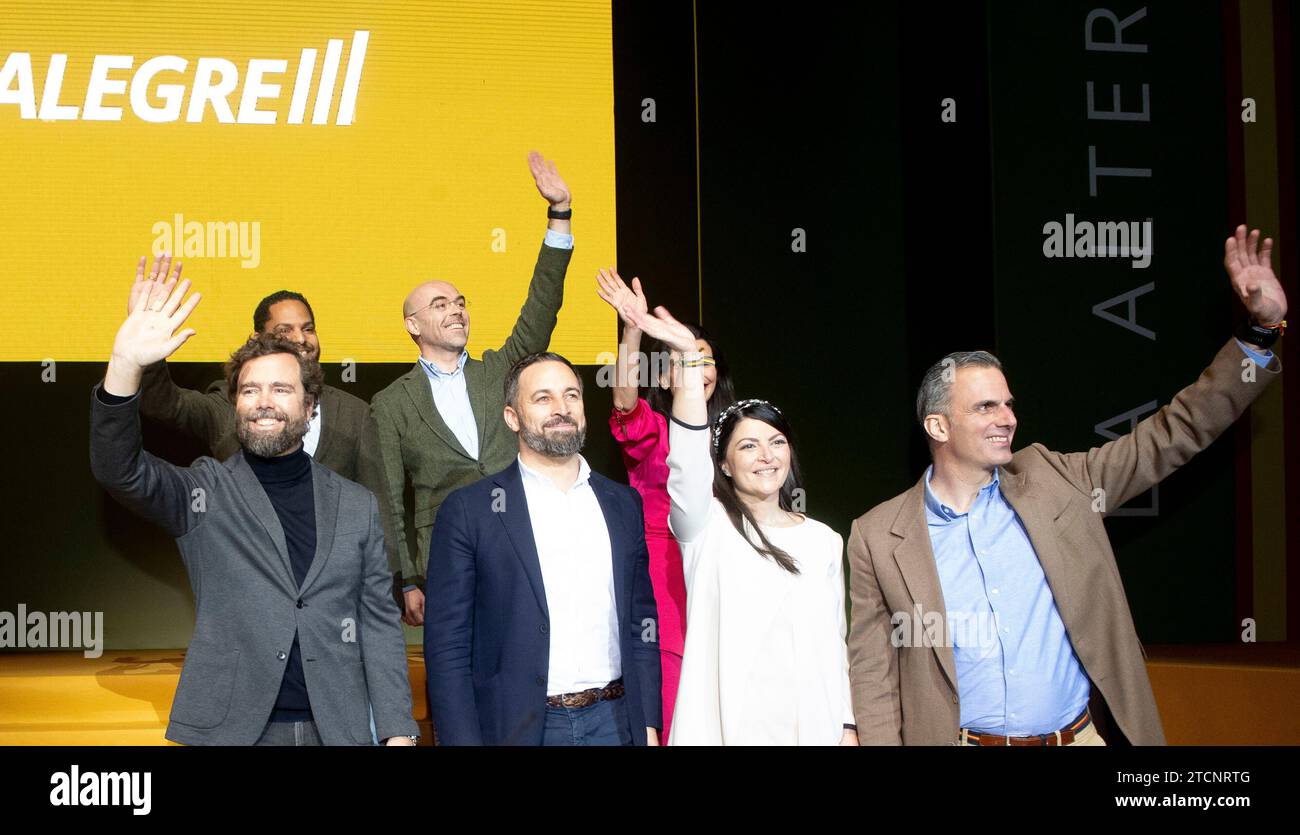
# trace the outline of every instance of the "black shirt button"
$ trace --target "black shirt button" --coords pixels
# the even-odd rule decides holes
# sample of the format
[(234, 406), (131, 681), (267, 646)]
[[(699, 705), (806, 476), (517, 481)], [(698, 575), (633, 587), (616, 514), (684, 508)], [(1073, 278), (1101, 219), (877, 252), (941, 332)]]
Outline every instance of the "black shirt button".
[(296, 608), (300, 609), (305, 607), (304, 606), (304, 602), (300, 599), (296, 601)]

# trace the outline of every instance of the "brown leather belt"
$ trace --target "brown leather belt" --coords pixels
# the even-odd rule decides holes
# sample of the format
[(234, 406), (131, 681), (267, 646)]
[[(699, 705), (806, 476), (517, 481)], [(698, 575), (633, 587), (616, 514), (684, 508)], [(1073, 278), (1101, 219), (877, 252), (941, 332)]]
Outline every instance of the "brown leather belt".
[(595, 688), (573, 693), (559, 694), (546, 697), (547, 707), (584, 708), (603, 700), (611, 700), (623, 697), (625, 692), (622, 678), (621, 677), (602, 688)]
[(963, 729), (962, 733), (965, 744), (985, 746), (1062, 746), (1071, 744), (1075, 740), (1077, 733), (1087, 727), (1091, 722), (1090, 712), (1085, 708), (1084, 712), (1073, 722), (1065, 728), (1049, 734), (1017, 737), (1002, 736), (993, 734), (979, 733)]

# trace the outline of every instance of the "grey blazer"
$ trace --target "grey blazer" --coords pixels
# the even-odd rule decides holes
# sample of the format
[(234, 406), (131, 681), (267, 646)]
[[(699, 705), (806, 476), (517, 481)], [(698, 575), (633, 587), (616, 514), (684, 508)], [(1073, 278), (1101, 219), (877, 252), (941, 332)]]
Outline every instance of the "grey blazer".
[(240, 451), (223, 462), (203, 456), (188, 467), (177, 467), (142, 450), (138, 397), (116, 406), (99, 401), (97, 384), (91, 394), (90, 458), (93, 475), (120, 503), (174, 535), (191, 580), (197, 619), (173, 703), (165, 738), (185, 744), (252, 745), (263, 732), (278, 694), (295, 633), (299, 639), (307, 688), (319, 734), (326, 745), (371, 744), (370, 709), (380, 738), (419, 733), (413, 718), (405, 646), (394, 601), (376, 499), (367, 489), (312, 461), (318, 549), (300, 591), (294, 581), (283, 530), (267, 495)]

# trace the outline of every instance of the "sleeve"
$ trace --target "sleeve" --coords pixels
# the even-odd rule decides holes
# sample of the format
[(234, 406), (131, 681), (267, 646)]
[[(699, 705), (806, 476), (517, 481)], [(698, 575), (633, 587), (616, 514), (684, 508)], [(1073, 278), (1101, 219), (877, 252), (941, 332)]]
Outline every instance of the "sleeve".
[(648, 458), (658, 446), (664, 426), (654, 413), (645, 398), (639, 398), (632, 411), (625, 413), (615, 408), (611, 408), (610, 429), (623, 454), (629, 469)]
[[(356, 465), (357, 481), (369, 490), (376, 499), (385, 548), (385, 556), (391, 575), (401, 575), (402, 567), (397, 535), (394, 529), (394, 515), (389, 506), (391, 500), (385, 477), (382, 453), (380, 449), (377, 423), (370, 409), (363, 411), (357, 442), (357, 458)], [(396, 518), (402, 518), (400, 512)]]
[(484, 364), (490, 364), (493, 377), (499, 375), (524, 356), (547, 349), (563, 299), (564, 281), (572, 250), (554, 247), (543, 244), (530, 282), (526, 299), (509, 337), (499, 350), (485, 352), (483, 358)]
[(430, 548), (424, 627), (424, 650), (430, 711), (441, 744), (452, 745), (483, 745), (482, 734), (472, 681), (472, 654), (476, 589), (476, 565), (475, 548), (464, 503), (459, 492), (454, 492), (444, 502), (435, 520)]
[(172, 380), (167, 362), (161, 361), (145, 367), (142, 377), (140, 395), (140, 413), (146, 417), (160, 421), (207, 444), (210, 450), (216, 449), (220, 442), (235, 431), (235, 411), (217, 382), (204, 393), (179, 387)]
[(417, 567), (413, 550), (406, 537), (404, 496), (405, 490), (405, 471), (402, 456), (401, 439), (396, 417), (381, 394), (371, 403), (371, 413), (379, 452), (380, 490), (384, 499), (379, 505), (388, 520), (384, 527), (385, 537), (392, 536), (386, 549), (401, 575), (403, 584), (423, 584), (424, 578)]
[(901, 704), (897, 650), (891, 643), (892, 624), (885, 600), (876, 578), (870, 552), (862, 534), (859, 520), (854, 522), (848, 546), (852, 619), (847, 643), (853, 712), (856, 719), (858, 737), (861, 745), (901, 745)]
[(669, 452), (667, 459), (669, 470), (667, 485), (670, 501), (669, 526), (677, 540), (682, 543), (692, 542), (706, 528), (712, 507), (713, 464), (710, 451), (711, 432), (707, 429), (690, 429), (675, 421), (669, 421)]
[(1129, 434), (1086, 452), (1063, 454), (1036, 447), (1057, 467), (1065, 471), (1069, 478), (1089, 492), (1101, 489), (1105, 512), (1111, 511), (1155, 485), (1208, 446), (1228, 428), (1281, 372), (1280, 362), (1274, 357), (1272, 367), (1257, 367), (1233, 340), (1229, 340), (1195, 382), (1178, 392), (1171, 402), (1139, 423)]
[(662, 731), (662, 672), (660, 650), (658, 640), (659, 628), (657, 607), (649, 571), (649, 559), (644, 530), (642, 499), (634, 489), (628, 488), (636, 512), (628, 527), (634, 543), (635, 555), (632, 598), (630, 607), (632, 644), (635, 652), (641, 703), (644, 707), (646, 725)]
[(838, 534), (833, 534), (835, 558), (833, 562), (831, 584), (838, 620), (838, 633), (840, 640), (840, 652), (841, 662), (840, 685), (843, 709), (842, 714), (842, 723), (852, 724), (856, 721), (853, 709), (850, 679), (850, 669), (847, 644), (848, 632), (846, 610), (846, 596), (844, 552), (843, 538)]
[(172, 536), (179, 539), (203, 521), (213, 480), (204, 466), (181, 468), (143, 451), (139, 414), (140, 398), (136, 396), (113, 405), (106, 401), (101, 381), (91, 391), (90, 462), (93, 476), (114, 498), (133, 512), (165, 529)]
[(412, 715), (412, 700), (404, 636), (392, 591), (392, 581), (384, 551), (382, 525), (376, 498), (367, 494), (370, 519), (363, 557), (362, 598), (359, 610), (359, 633), (365, 678), (373, 712), (377, 737), (382, 740), (395, 736), (414, 735), (420, 733)]

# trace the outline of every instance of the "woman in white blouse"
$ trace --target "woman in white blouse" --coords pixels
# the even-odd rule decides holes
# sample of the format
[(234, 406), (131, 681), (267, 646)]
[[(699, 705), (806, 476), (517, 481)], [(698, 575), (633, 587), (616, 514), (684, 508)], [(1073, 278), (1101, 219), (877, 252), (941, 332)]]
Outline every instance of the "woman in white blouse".
[(779, 410), (765, 401), (743, 400), (722, 414), (710, 432), (701, 373), (704, 364), (691, 333), (660, 306), (651, 314), (628, 310), (643, 332), (664, 342), (673, 351), (674, 398), (671, 418), (668, 489), (671, 501), (669, 524), (681, 546), (687, 591), (687, 632), (670, 745), (856, 745), (847, 654), (842, 538), (825, 525), (794, 511), (795, 497), (802, 494), (789, 426)]

